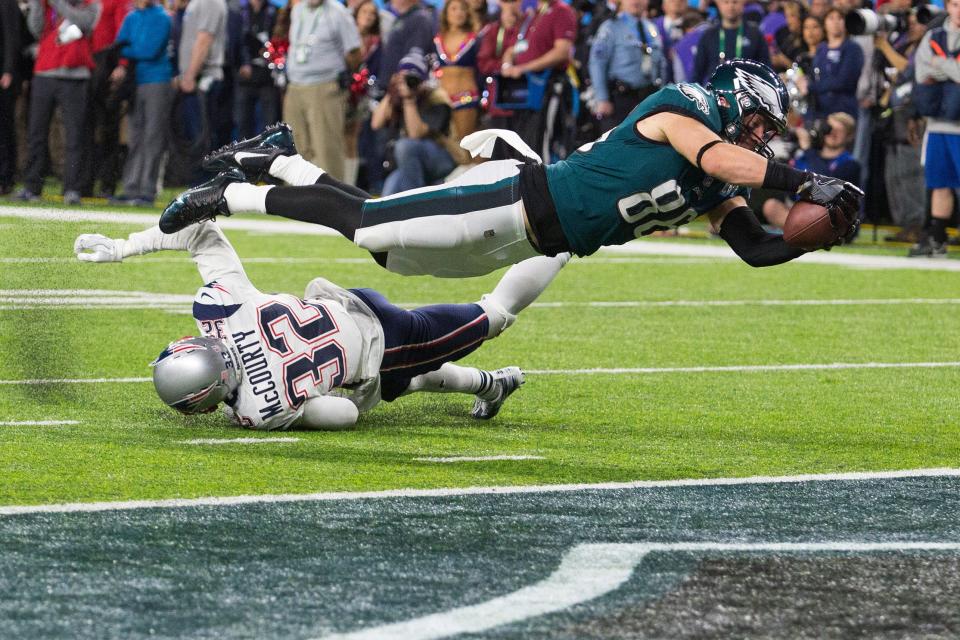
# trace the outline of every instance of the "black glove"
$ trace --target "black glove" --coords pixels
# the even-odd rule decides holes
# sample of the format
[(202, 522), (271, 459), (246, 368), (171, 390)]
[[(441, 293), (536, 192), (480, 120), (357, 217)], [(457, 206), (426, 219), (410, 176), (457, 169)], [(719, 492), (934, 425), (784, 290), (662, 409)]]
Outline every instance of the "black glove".
[(851, 241), (856, 234), (859, 226), (860, 204), (864, 195), (863, 191), (851, 183), (835, 178), (809, 172), (807, 178), (797, 191), (798, 200), (808, 201), (826, 207), (830, 214), (832, 226), (837, 230), (838, 234), (836, 241), (823, 248), (827, 248)]

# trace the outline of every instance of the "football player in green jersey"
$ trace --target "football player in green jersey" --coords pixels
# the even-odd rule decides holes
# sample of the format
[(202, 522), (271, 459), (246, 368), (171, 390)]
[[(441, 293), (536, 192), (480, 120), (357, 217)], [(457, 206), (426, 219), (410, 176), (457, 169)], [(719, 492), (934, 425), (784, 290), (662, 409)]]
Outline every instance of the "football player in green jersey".
[[(520, 143), (512, 146), (521, 158), (486, 162), (448, 183), (378, 198), (336, 180), (298, 156), (292, 144), (259, 139), (235, 143), (209, 156), (205, 166), (228, 169), (209, 182), (182, 194), (165, 209), (159, 225), (168, 234), (201, 220), (240, 211), (257, 211), (330, 226), (368, 251), (383, 265), (396, 273), (462, 277), (480, 275), (537, 255), (591, 254), (602, 246), (620, 244), (655, 231), (675, 228), (705, 214), (736, 254), (752, 266), (777, 265), (805, 253), (786, 244), (780, 236), (766, 233), (745, 201), (749, 187), (761, 187), (785, 191), (829, 209), (841, 243), (854, 236), (862, 191), (847, 182), (795, 169), (774, 160), (768, 142), (785, 129), (789, 95), (776, 73), (765, 65), (747, 60), (732, 60), (718, 66), (707, 85), (685, 84), (667, 86), (640, 103), (621, 124), (560, 162), (545, 165)], [(461, 143), (473, 152), (497, 146), (492, 138), (517, 139), (512, 132), (483, 131), (470, 136)], [(254, 186), (243, 181), (269, 177), (297, 186)]]

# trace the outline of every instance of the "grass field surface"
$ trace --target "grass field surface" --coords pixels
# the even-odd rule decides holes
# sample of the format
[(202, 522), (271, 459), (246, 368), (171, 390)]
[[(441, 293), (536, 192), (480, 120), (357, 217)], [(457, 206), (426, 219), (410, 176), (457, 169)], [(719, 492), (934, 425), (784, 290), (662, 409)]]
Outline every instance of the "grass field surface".
[[(201, 280), (186, 253), (164, 252), (115, 264), (82, 264), (72, 259), (73, 238), (85, 231), (123, 237), (143, 225), (45, 221), (5, 217), (0, 254), (5, 299), (0, 326), (0, 422), (79, 421), (68, 425), (8, 424), (0, 428), (0, 504), (293, 492), (786, 474), (954, 466), (960, 461), (955, 394), (958, 366), (922, 367), (960, 360), (952, 346), (960, 332), (960, 277), (950, 272), (792, 264), (760, 270), (730, 259), (606, 254), (572, 262), (533, 307), (502, 338), (489, 342), (465, 362), (487, 368), (516, 364), (532, 372), (495, 421), (481, 424), (469, 418), (470, 398), (454, 395), (422, 395), (384, 404), (363, 417), (357, 429), (340, 433), (299, 432), (297, 442), (224, 445), (184, 444), (185, 440), (265, 436), (231, 427), (221, 415), (183, 418), (160, 403), (149, 382), (16, 384), (25, 380), (148, 378), (148, 364), (169, 340), (196, 333), (188, 303)], [(403, 305), (473, 301), (495, 284), (499, 274), (468, 280), (396, 277), (342, 238), (228, 231), (252, 281), (263, 291), (299, 292), (317, 274), (344, 286), (371, 286)], [(532, 459), (444, 464), (415, 461), (415, 457), (524, 456)], [(910, 364), (896, 368), (776, 369), (781, 366), (833, 364)]]
[[(345, 432), (257, 432), (232, 427), (221, 414), (182, 417), (156, 398), (148, 364), (169, 341), (198, 332), (189, 310), (201, 278), (186, 253), (163, 252), (114, 264), (84, 264), (72, 257), (73, 240), (81, 232), (123, 237), (156, 219), (142, 213), (0, 208), (0, 636), (42, 638), (439, 638), (467, 634), (472, 638), (957, 637), (960, 633), (959, 409), (955, 399), (960, 365), (960, 260), (910, 262), (883, 246), (866, 243), (771, 269), (750, 269), (695, 225), (696, 239), (661, 239), (573, 261), (511, 329), (464, 361), (484, 369), (519, 364), (528, 380), (490, 423), (473, 421), (469, 396), (421, 394), (382, 404)], [(297, 293), (318, 274), (346, 287), (374, 287), (401, 305), (476, 301), (500, 276), (457, 280), (395, 277), (344, 239), (272, 219), (234, 217), (224, 225), (254, 284), (264, 291)]]

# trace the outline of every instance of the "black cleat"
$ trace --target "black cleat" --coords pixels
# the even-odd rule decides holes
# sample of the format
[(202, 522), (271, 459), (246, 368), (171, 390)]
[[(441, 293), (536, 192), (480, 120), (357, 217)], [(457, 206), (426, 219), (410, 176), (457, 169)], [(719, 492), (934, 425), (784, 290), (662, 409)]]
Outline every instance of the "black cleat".
[(234, 168), (221, 173), (214, 178), (198, 186), (184, 192), (166, 206), (160, 217), (159, 226), (162, 232), (168, 234), (175, 233), (193, 224), (214, 218), (219, 215), (231, 216), (224, 197), (224, 193), (227, 186), (234, 183), (241, 183), (247, 180), (240, 170)]
[(221, 172), (233, 168), (238, 169), (244, 173), (248, 182), (256, 183), (266, 181), (273, 181), (268, 172), (271, 164), (278, 156), (291, 156), (297, 153), (291, 128), (285, 123), (279, 122), (266, 128), (258, 135), (244, 140), (232, 142), (209, 154), (202, 159), (202, 169), (211, 172)]
[(471, 414), (475, 419), (487, 420), (491, 419), (497, 415), (506, 399), (525, 382), (525, 375), (519, 367), (510, 366), (492, 372), (495, 388), (497, 392), (494, 400), (486, 400), (479, 395), (475, 397), (475, 401)]

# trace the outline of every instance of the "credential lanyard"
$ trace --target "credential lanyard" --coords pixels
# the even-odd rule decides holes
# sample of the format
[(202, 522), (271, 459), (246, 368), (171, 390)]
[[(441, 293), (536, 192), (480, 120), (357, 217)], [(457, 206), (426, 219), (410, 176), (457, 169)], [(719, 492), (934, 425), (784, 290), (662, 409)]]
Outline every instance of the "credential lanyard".
[[(742, 21), (737, 30), (737, 35), (735, 45), (735, 58), (740, 58), (742, 55), (744, 28)], [(726, 58), (725, 47), (725, 30), (721, 23), (721, 28), (719, 32), (719, 58), (722, 62)]]

